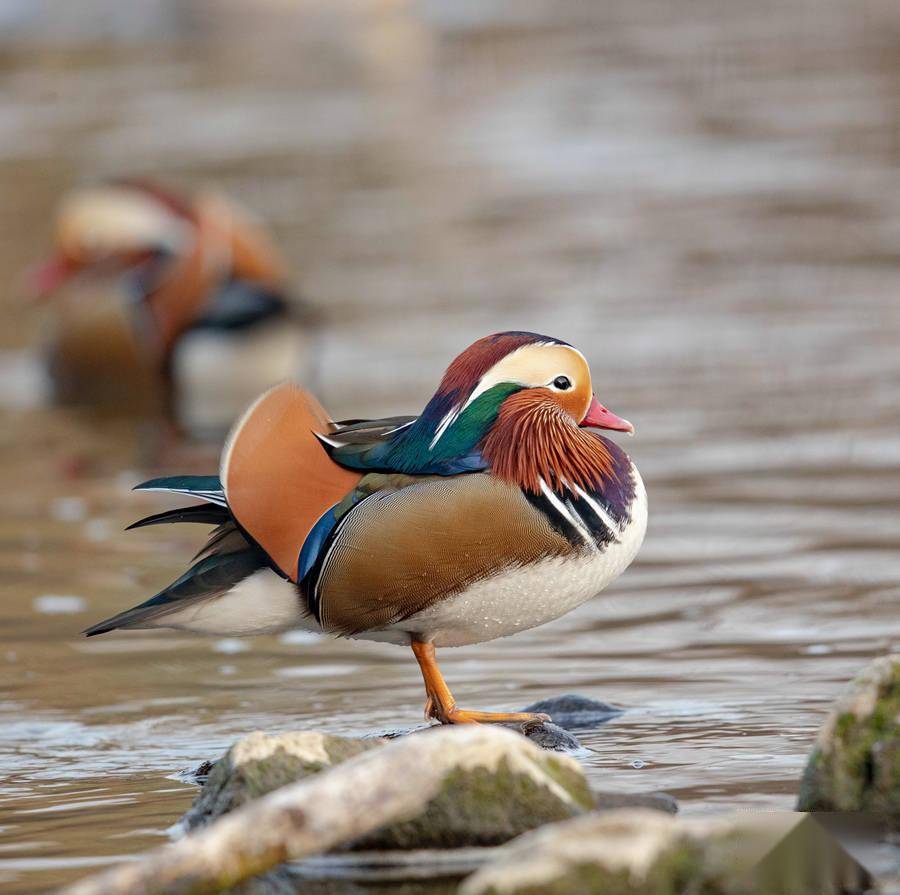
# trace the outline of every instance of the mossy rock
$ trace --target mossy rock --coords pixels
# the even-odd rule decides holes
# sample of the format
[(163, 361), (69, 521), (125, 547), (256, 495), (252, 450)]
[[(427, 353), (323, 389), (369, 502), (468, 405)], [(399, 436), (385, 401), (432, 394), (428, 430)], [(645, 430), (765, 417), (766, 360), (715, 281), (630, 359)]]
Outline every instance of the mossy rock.
[(659, 812), (643, 810), (629, 810), (586, 817), (550, 826), (523, 837), (504, 850), (506, 854), (478, 871), (463, 883), (459, 895), (568, 895), (575, 892), (586, 895), (693, 895), (714, 891), (703, 886), (704, 872), (703, 846), (672, 818)]
[[(438, 789), (422, 795), (422, 805), (413, 815), (348, 844), (353, 850), (447, 848), (501, 844), (540, 825), (577, 816), (593, 809), (595, 800), (578, 762), (568, 755), (544, 751), (519, 733), (499, 728), (466, 726), (413, 736), (412, 741), (422, 740), (424, 752), (435, 735), (447, 742), (429, 761), (440, 773)], [(384, 743), (378, 739), (351, 739), (313, 731), (272, 735), (257, 732), (239, 740), (213, 768), (197, 800), (181, 822), (187, 831), (206, 824), (262, 795), (353, 758)]]
[(821, 728), (802, 780), (798, 802), (798, 811), (865, 811), (874, 813), (896, 829), (900, 829), (900, 655), (890, 655), (876, 660), (854, 679), (838, 701)]
[(630, 809), (579, 818), (548, 826), (524, 836), (502, 849), (500, 856), (474, 873), (462, 884), (460, 895), (661, 895), (796, 895), (804, 893), (862, 892), (872, 883), (867, 873), (812, 818), (793, 812), (738, 813), (721, 817), (682, 820), (656, 811)]
[(315, 731), (294, 732), (271, 734), (256, 731), (239, 740), (211, 768), (200, 794), (181, 821), (185, 829), (191, 830), (278, 788), (302, 779), (382, 744), (384, 740), (348, 738)]
[[(352, 844), (356, 849), (448, 848), (497, 845), (544, 824), (571, 818), (593, 809), (594, 799), (580, 766), (571, 757), (545, 752), (519, 734), (504, 730), (489, 729), (490, 740), (482, 736), (476, 748), (466, 747), (454, 755), (451, 751), (446, 757), (446, 771), (442, 787), (414, 818), (389, 826)], [(471, 729), (471, 740), (484, 732)]]

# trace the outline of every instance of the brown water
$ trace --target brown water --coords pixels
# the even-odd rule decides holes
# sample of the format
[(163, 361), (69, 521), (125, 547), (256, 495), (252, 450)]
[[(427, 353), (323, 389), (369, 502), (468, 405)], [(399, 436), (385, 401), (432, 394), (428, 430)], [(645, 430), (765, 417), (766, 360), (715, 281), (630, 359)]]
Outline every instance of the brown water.
[[(318, 347), (318, 392), (337, 415), (374, 415), (420, 409), (449, 358), (476, 337), (497, 329), (526, 328), (568, 339), (586, 351), (601, 400), (636, 423), (639, 436), (628, 444), (649, 486), (652, 522), (639, 560), (608, 593), (554, 624), (507, 640), (446, 653), (443, 668), (462, 702), (473, 707), (513, 707), (570, 690), (626, 705), (623, 716), (585, 737), (587, 770), (597, 786), (625, 790), (666, 789), (690, 812), (790, 807), (813, 735), (836, 692), (870, 657), (900, 646), (900, 349), (900, 104), (900, 16), (890, 2), (636, 3), (453, 3), (355, 2), (257, 5), (155, 2), (131, 13), (91, 0), (76, 14), (40, 15), (41, 5), (0, 3), (8, 25), (0, 51), (0, 283), (42, 250), (54, 197), (78, 179), (118, 173), (165, 174), (181, 183), (216, 182), (270, 220), (306, 294), (328, 320)], [(415, 663), (397, 647), (289, 636), (242, 641), (134, 634), (82, 641), (79, 629), (141, 599), (178, 574), (202, 536), (191, 528), (122, 533), (124, 524), (165, 504), (127, 489), (150, 474), (147, 430), (34, 406), (34, 367), (23, 352), (42, 324), (10, 291), (2, 307), (0, 591), (0, 889), (10, 893), (39, 891), (161, 842), (194, 793), (176, 774), (218, 753), (246, 730), (312, 728), (361, 734), (417, 723), (424, 699)], [(215, 458), (169, 451), (162, 470), (210, 471)]]

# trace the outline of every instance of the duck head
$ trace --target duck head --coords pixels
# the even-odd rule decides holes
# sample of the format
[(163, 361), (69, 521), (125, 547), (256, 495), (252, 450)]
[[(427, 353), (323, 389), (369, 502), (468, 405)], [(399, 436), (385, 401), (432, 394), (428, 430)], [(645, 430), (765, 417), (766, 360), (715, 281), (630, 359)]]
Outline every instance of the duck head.
[(129, 273), (131, 292), (138, 300), (134, 317), (146, 355), (163, 362), (179, 337), (199, 319), (221, 285), (237, 279), (277, 293), (286, 275), (278, 253), (252, 215), (217, 194), (205, 193), (186, 198), (148, 181), (120, 181), (74, 192), (62, 201), (55, 222), (56, 255), (25, 273), (25, 288), (36, 298), (47, 298), (79, 273)]
[(582, 430), (595, 428), (634, 433), (632, 425), (603, 406), (594, 395), (589, 367), (581, 351), (560, 340), (528, 332), (505, 332), (482, 338), (469, 347), (450, 364), (436, 392), (415, 424), (397, 435), (394, 457), (407, 469), (460, 469), (460, 460), (478, 454), (499, 474), (533, 490), (540, 490), (539, 479), (573, 479), (590, 485), (604, 469), (608, 474), (610, 465), (603, 441)]
[(117, 183), (76, 190), (63, 199), (57, 211), (54, 236), (55, 250), (53, 255), (25, 272), (25, 287), (37, 299), (47, 299), (79, 273), (117, 273), (134, 268), (160, 255), (172, 256), (185, 252), (192, 240), (193, 225), (190, 207), (176, 196), (146, 184)]
[(507, 332), (486, 337), (474, 343), (451, 363), (435, 396), (442, 402), (449, 398), (453, 405), (437, 426), (438, 437), (473, 404), (488, 396), (481, 404), (487, 416), (493, 408), (498, 412), (508, 398), (518, 394), (516, 406), (551, 406), (566, 414), (578, 425), (633, 433), (633, 426), (604, 407), (594, 395), (589, 367), (582, 353), (568, 343), (531, 333)]

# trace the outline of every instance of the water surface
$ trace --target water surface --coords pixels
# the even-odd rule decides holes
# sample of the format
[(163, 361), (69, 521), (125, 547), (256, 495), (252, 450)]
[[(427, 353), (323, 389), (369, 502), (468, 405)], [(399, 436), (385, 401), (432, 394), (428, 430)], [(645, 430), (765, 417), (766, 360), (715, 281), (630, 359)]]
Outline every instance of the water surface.
[[(547, 3), (394, 5), (361, 2), (211, 13), (206, 4), (153, 4), (140, 22), (92, 14), (46, 22), (0, 3), (12, 23), (0, 59), (0, 282), (7, 282), (47, 241), (47, 218), (58, 190), (81, 179), (128, 171), (219, 184), (270, 220), (302, 290), (327, 321), (317, 348), (316, 390), (338, 417), (413, 412), (422, 407), (450, 356), (486, 332), (522, 327), (570, 340), (586, 351), (601, 401), (636, 423), (638, 435), (628, 443), (651, 496), (650, 528), (638, 561), (606, 594), (552, 625), (495, 643), (445, 652), (441, 665), (463, 705), (513, 709), (555, 693), (576, 692), (625, 705), (625, 714), (585, 736), (587, 772), (598, 788), (670, 791), (691, 814), (737, 808), (790, 808), (814, 733), (840, 687), (870, 659), (900, 644), (900, 405), (897, 55), (900, 19), (891, 4), (789, 3), (591, 4)], [(10, 288), (2, 306), (0, 590), (0, 886), (9, 894), (39, 891), (160, 843), (194, 793), (177, 773), (219, 753), (246, 731), (315, 728), (358, 734), (414, 725), (423, 707), (421, 684), (413, 658), (398, 647), (290, 635), (241, 641), (136, 633), (82, 640), (78, 630), (144, 598), (177, 575), (203, 536), (192, 526), (123, 533), (125, 524), (166, 504), (128, 488), (151, 474), (215, 469), (213, 449), (161, 449), (147, 427), (39, 407), (32, 351), (43, 322)]]

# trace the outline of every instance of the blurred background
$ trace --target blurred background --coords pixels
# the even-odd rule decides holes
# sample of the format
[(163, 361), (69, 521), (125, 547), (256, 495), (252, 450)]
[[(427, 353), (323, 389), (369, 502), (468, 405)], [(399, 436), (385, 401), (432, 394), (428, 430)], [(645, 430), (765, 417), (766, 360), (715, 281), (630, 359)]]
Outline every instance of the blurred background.
[[(890, 0), (681, 0), (582, 3), (566, 0), (148, 0), (136, 5), (103, 0), (0, 0), (0, 566), (0, 885), (6, 893), (36, 892), (158, 843), (193, 797), (177, 773), (215, 756), (243, 731), (320, 727), (339, 732), (377, 732), (418, 722), (423, 702), (418, 672), (401, 649), (292, 635), (244, 641), (133, 633), (84, 642), (80, 629), (149, 595), (178, 574), (203, 537), (194, 531), (121, 532), (128, 522), (165, 505), (129, 487), (161, 471), (214, 471), (216, 444), (187, 443), (158, 420), (49, 404), (44, 361), (54, 310), (23, 297), (22, 270), (52, 247), (56, 203), (72, 187), (122, 176), (156, 179), (186, 193), (215, 189), (255, 214), (287, 261), (287, 287), (317, 321), (302, 359), (305, 377), (336, 417), (414, 412), (423, 406), (450, 357), (489, 331), (525, 328), (571, 341), (588, 355), (599, 399), (637, 425), (628, 445), (647, 482), (652, 512), (647, 540), (635, 565), (603, 596), (556, 623), (511, 639), (447, 653), (443, 670), (468, 706), (516, 708), (554, 693), (576, 692), (626, 705), (626, 714), (584, 737), (588, 770), (598, 788), (671, 791), (688, 814), (739, 807), (789, 808), (816, 728), (838, 690), (868, 659), (900, 644), (900, 402), (900, 8)], [(118, 294), (118, 280), (77, 286)]]

